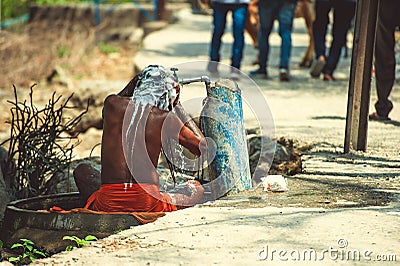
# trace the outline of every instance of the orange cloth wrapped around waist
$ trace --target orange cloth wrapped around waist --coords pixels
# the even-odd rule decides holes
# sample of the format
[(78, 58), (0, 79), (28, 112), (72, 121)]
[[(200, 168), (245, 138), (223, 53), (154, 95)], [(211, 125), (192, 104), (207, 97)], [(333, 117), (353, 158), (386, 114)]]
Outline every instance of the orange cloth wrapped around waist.
[(167, 212), (176, 211), (177, 207), (173, 204), (170, 195), (160, 192), (157, 185), (153, 184), (103, 184), (100, 189), (94, 192), (88, 199), (84, 208), (96, 211), (109, 212)]

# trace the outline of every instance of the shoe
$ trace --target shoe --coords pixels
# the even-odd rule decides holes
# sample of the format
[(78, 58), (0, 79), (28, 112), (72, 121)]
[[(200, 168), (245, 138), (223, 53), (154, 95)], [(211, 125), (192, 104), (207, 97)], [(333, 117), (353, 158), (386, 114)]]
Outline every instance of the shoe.
[(279, 71), (279, 75), (280, 81), (282, 81), (289, 82), (290, 80), (289, 74), (287, 69), (281, 68)]
[(391, 119), (387, 116), (381, 116), (377, 113), (375, 112), (371, 114), (369, 114), (369, 120), (380, 121), (390, 121)]
[(217, 77), (219, 76), (218, 67), (217, 69), (218, 63), (219, 62), (211, 61), (210, 61), (207, 66), (207, 71), (211, 74), (209, 75), (213, 77)]
[(240, 73), (236, 72), (237, 71), (232, 71), (229, 76), (230, 79), (236, 81), (240, 80)]
[(311, 67), (310, 71), (310, 75), (314, 78), (318, 78), (320, 75), (326, 63), (324, 60), (318, 59), (319, 60), (314, 60)]
[(323, 80), (326, 81), (336, 81), (336, 79), (331, 75), (327, 74), (323, 74)]
[(258, 69), (257, 70), (251, 71), (250, 70), (249, 76), (253, 78), (260, 78), (267, 79), (268, 77), (267, 71), (266, 70)]
[(220, 76), (220, 75), (219, 71), (208, 71), (209, 73), (210, 78), (219, 78)]

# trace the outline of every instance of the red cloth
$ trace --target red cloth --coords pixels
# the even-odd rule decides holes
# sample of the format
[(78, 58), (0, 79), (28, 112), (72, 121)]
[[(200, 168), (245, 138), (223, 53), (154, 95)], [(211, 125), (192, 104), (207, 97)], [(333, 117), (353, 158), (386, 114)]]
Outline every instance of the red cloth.
[(84, 208), (96, 211), (109, 212), (167, 212), (176, 211), (177, 207), (172, 202), (171, 198), (168, 194), (160, 193), (157, 185), (153, 184), (103, 184), (100, 189), (94, 192), (89, 198)]

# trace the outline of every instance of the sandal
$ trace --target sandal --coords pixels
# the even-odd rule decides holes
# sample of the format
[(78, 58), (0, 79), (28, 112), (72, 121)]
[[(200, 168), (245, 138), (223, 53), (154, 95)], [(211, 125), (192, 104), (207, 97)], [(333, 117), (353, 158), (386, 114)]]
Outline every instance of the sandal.
[(323, 80), (326, 81), (336, 81), (336, 80), (333, 76), (328, 74), (324, 74), (323, 76)]
[(326, 63), (324, 60), (323, 60), (317, 59), (319, 60), (314, 60), (314, 61), (311, 67), (310, 71), (310, 75), (314, 78), (318, 78), (320, 75)]
[(375, 112), (371, 114), (370, 113), (369, 118), (370, 120), (381, 121), (390, 121), (391, 119), (387, 116), (381, 116), (377, 113)]

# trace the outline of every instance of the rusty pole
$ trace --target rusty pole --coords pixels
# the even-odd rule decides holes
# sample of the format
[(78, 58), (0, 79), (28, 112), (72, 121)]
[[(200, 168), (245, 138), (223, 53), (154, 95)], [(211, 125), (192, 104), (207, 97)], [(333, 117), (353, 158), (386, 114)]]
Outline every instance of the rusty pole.
[(348, 100), (344, 149), (345, 153), (349, 152), (350, 148), (357, 150), (366, 150), (367, 138), (368, 118), (370, 95), (372, 64), (375, 39), (375, 33), (377, 16), (378, 0), (358, 0), (357, 3), (353, 45), (348, 96)]

